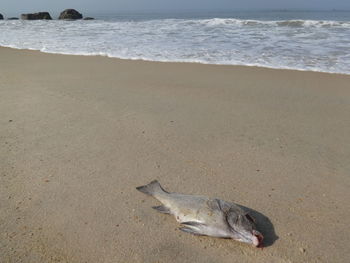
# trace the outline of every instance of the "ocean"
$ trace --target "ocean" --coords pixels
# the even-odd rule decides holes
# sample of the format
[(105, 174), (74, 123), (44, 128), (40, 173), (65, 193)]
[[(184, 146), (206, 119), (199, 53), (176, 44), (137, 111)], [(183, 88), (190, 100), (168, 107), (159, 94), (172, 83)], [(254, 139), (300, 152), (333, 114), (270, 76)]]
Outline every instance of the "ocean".
[(350, 74), (350, 11), (283, 11), (226, 12), (198, 12), (151, 14), (85, 14), (90, 16), (94, 16), (97, 20), (87, 21), (61, 21), (57, 20), (45, 21), (0, 20), (0, 46), (22, 49), (38, 50), (49, 53), (84, 55), (98, 55), (126, 59), (170, 62), (193, 62), (211, 64), (260, 66), (265, 67), (337, 73)]

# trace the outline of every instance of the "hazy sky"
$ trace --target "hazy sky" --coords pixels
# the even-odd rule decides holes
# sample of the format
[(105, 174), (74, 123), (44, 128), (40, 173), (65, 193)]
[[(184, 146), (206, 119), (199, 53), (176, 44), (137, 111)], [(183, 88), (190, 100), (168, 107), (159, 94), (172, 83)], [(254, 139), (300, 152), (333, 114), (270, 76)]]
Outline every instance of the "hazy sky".
[(0, 13), (10, 13), (14, 14), (26, 12), (41, 11), (48, 11), (53, 13), (57, 13), (67, 8), (74, 8), (80, 11), (90, 13), (105, 11), (113, 12), (138, 11), (144, 11), (148, 12), (153, 11), (175, 11), (188, 10), (192, 11), (197, 10), (211, 10), (215, 11), (224, 10), (271, 9), (311, 9), (315, 10), (328, 9), (350, 10), (350, 0), (55, 0), (0, 0)]

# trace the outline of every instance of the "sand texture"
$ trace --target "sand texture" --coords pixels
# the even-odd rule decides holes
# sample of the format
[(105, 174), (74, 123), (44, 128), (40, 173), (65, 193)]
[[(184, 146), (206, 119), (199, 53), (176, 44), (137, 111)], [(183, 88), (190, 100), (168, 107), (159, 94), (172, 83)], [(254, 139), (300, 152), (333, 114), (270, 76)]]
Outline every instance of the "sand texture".
[[(350, 76), (342, 75), (258, 68), (175, 63), (161, 63), (123, 60), (100, 57), (67, 56), (0, 48), (0, 262), (104, 262), (108, 263), (131, 262), (153, 263), (160, 262), (224, 262), (349, 262), (350, 184)], [(193, 236), (179, 231), (175, 218), (155, 212), (151, 207), (160, 203), (135, 190), (136, 186), (145, 184), (157, 178), (168, 191), (211, 196), (234, 202), (253, 209), (260, 229), (266, 237), (264, 250), (230, 240)]]

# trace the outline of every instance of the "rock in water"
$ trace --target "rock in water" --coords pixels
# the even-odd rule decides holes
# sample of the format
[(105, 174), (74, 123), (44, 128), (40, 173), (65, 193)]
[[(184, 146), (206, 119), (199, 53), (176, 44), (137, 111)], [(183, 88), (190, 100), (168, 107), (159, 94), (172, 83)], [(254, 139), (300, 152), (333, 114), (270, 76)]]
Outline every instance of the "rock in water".
[(0, 12), (0, 20), (3, 20), (4, 18), (2, 14)]
[(15, 17), (11, 17), (6, 20), (19, 20), (19, 18)]
[(74, 9), (67, 9), (62, 12), (61, 13), (59, 17), (59, 19), (63, 19), (72, 20), (81, 19), (83, 18), (82, 14), (77, 11)]
[(253, 245), (257, 247), (262, 247), (263, 236), (260, 232), (256, 230), (255, 219), (246, 211), (236, 204), (213, 198), (209, 198), (204, 196), (188, 195), (176, 193), (169, 193), (162, 188), (158, 181), (156, 180), (147, 185), (135, 188), (143, 193), (152, 196), (162, 203), (163, 205), (152, 207), (161, 213), (174, 215), (177, 221), (183, 225), (180, 229), (185, 232), (197, 235), (202, 235), (225, 238), (230, 238), (235, 240)]
[(87, 17), (83, 18), (83, 20), (94, 20), (94, 18), (90, 17)]
[(52, 19), (49, 13), (47, 12), (37, 12), (39, 13), (34, 13), (22, 14), (21, 17), (22, 20), (52, 20)]

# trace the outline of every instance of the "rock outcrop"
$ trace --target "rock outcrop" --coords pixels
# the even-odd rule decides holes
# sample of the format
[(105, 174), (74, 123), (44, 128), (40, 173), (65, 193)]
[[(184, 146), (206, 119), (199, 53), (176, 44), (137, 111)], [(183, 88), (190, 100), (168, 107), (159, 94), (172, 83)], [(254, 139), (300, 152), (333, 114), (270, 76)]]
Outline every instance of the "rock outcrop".
[(37, 13), (22, 14), (21, 16), (21, 19), (24, 20), (52, 20), (52, 19), (49, 13), (47, 12), (39, 12)]
[(2, 14), (0, 12), (0, 20), (3, 20), (4, 18)]
[(15, 17), (11, 17), (6, 20), (19, 20), (19, 18)]
[(59, 19), (72, 20), (81, 19), (83, 18), (82, 14), (77, 11), (73, 9), (67, 9), (62, 12), (61, 13), (59, 17)]
[(87, 17), (83, 18), (83, 20), (94, 20), (94, 18), (90, 17)]

